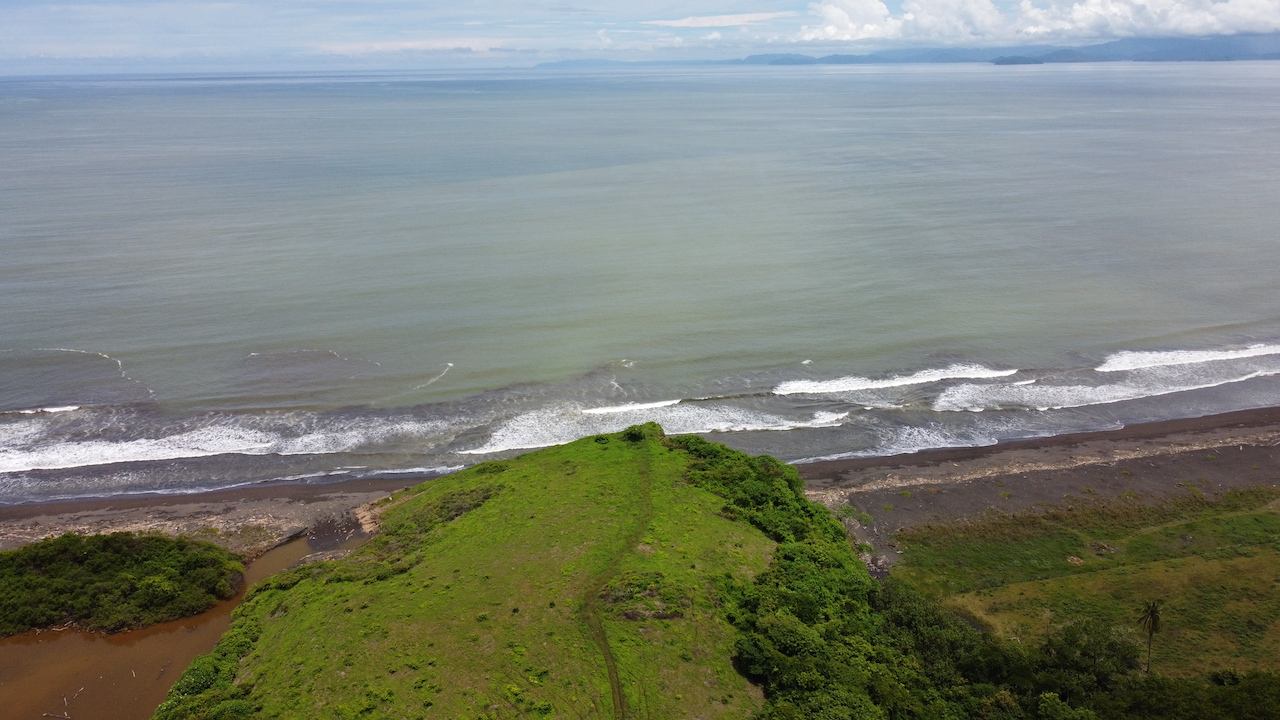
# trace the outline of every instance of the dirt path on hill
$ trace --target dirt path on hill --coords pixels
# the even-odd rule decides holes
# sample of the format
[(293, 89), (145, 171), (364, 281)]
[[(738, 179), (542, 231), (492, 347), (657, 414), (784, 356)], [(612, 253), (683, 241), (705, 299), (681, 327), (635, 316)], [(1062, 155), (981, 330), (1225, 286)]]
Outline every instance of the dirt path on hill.
[(641, 511), (634, 529), (627, 534), (619, 548), (611, 557), (605, 568), (594, 576), (587, 586), (584, 598), (584, 619), (588, 627), (591, 638), (601, 652), (604, 659), (612, 695), (614, 720), (623, 720), (630, 717), (615, 656), (612, 652), (602, 621), (600, 603), (601, 593), (608, 582), (617, 575), (624, 557), (636, 547), (651, 523), (653, 515), (648, 439), (641, 448), (642, 453), (637, 467), (641, 502)]

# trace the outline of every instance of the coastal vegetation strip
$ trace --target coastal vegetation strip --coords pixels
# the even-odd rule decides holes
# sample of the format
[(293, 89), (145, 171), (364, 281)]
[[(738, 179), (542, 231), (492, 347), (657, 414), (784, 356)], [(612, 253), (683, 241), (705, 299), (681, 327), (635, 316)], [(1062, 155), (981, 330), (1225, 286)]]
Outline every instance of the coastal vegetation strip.
[(238, 556), (216, 545), (188, 538), (124, 532), (89, 536), (66, 534), (0, 553), (0, 637), (35, 629), (69, 625), (92, 631), (117, 632), (197, 614), (233, 596), (245, 570)]
[(1235, 546), (1268, 546), (1280, 539), (1280, 510), (1271, 504), (1280, 497), (1280, 488), (1271, 485), (1227, 491), (1216, 499), (1190, 487), (1186, 493), (1153, 504), (1136, 495), (1088, 503), (1068, 504), (1019, 513), (990, 513), (972, 520), (921, 526), (896, 533), (895, 541), (904, 553), (893, 573), (933, 599), (980, 589), (1173, 558), (1220, 553)]
[(1280, 579), (1280, 488), (1266, 486), (1228, 491), (1213, 499), (1195, 490), (1157, 503), (1122, 497), (1086, 506), (1070, 506), (1035, 513), (991, 514), (977, 520), (920, 527), (895, 535), (903, 556), (893, 571), (894, 577), (1004, 637), (1021, 643), (1045, 635), (1072, 622), (1089, 621), (1135, 633), (1137, 608), (1156, 599), (1163, 600), (1165, 629), (1154, 647), (1154, 666), (1167, 677), (1201, 677), (1223, 668), (1239, 672), (1280, 670), (1280, 603), (1275, 592)]
[[(1062, 617), (1041, 634), (1012, 639), (980, 631), (900, 578), (876, 583), (859, 561), (842, 525), (827, 509), (806, 499), (796, 470), (768, 456), (752, 457), (694, 436), (667, 438), (651, 423), (480, 466), (401, 492), (386, 504), (382, 535), (346, 559), (305, 565), (256, 585), (215, 652), (194, 661), (157, 712), (158, 720), (298, 717), (369, 718), (755, 718), (759, 720), (981, 718), (1040, 720), (1136, 720), (1140, 718), (1264, 718), (1280, 699), (1280, 680), (1273, 674), (1241, 672), (1190, 679), (1142, 672), (1143, 639), (1159, 648), (1162, 636), (1139, 637), (1101, 617)], [(1092, 514), (1091, 532), (1155, 532), (1159, 538), (1183, 524), (1213, 520), (1224, 538), (1252, 532), (1245, 516), (1265, 510), (1266, 493), (1243, 493), (1224, 500)], [(934, 528), (939, 558), (947, 537), (959, 547), (987, 536)], [(1039, 525), (1013, 533), (1034, 549)], [(1172, 629), (1174, 604), (1168, 604), (1163, 625)]]

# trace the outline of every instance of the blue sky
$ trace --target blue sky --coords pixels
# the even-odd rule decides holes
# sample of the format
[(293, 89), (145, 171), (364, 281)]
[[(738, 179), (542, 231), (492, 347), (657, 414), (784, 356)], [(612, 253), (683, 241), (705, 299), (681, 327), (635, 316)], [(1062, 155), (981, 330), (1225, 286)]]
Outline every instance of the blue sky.
[(355, 62), (374, 65), (447, 64), (528, 65), (547, 60), (586, 57), (649, 59), (731, 58), (759, 52), (864, 52), (888, 47), (1074, 44), (1125, 37), (1197, 35), (1280, 31), (1280, 0), (830, 0), (769, 2), (762, 0), (634, 0), (625, 3), (594, 0), (476, 0), (466, 3), (419, 0), (0, 0), (0, 60), (105, 60), (146, 57), (160, 64), (193, 58), (216, 59), (289, 58), (319, 62)]

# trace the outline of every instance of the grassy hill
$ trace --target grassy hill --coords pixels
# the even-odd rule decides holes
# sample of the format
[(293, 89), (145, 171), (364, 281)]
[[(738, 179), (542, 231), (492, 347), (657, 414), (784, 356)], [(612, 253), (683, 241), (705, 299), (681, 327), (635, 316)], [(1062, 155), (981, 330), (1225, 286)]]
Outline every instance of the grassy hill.
[[(384, 532), (347, 560), (304, 566), (260, 586), (238, 612), (239, 621), (214, 655), (197, 661), (158, 716), (183, 717), (236, 696), (227, 709), (252, 707), (256, 717), (295, 717), (319, 711), (321, 717), (462, 717), (527, 715), (565, 717), (749, 717), (761, 704), (763, 695), (730, 665), (735, 632), (719, 611), (717, 587), (732, 578), (748, 581), (767, 567), (775, 544), (762, 531), (723, 516), (724, 499), (685, 481), (688, 455), (655, 442), (654, 427), (646, 434), (603, 436), (476, 467), (393, 496), (384, 516)], [(219, 656), (247, 650), (233, 676), (243, 693), (209, 692)]]

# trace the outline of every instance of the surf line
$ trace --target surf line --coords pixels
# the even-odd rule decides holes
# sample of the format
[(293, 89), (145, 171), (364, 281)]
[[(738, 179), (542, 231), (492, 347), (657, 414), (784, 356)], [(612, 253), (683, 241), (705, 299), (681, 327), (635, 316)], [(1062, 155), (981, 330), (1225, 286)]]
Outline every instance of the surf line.
[(640, 441), (637, 475), (640, 493), (641, 507), (635, 526), (625, 537), (606, 565), (587, 585), (583, 599), (583, 614), (591, 639), (597, 646), (603, 657), (611, 690), (614, 720), (624, 720), (630, 717), (615, 657), (610, 646), (601, 618), (600, 597), (605, 587), (618, 573), (624, 557), (635, 548), (652, 523), (653, 511), (649, 455), (651, 441), (647, 437)]

